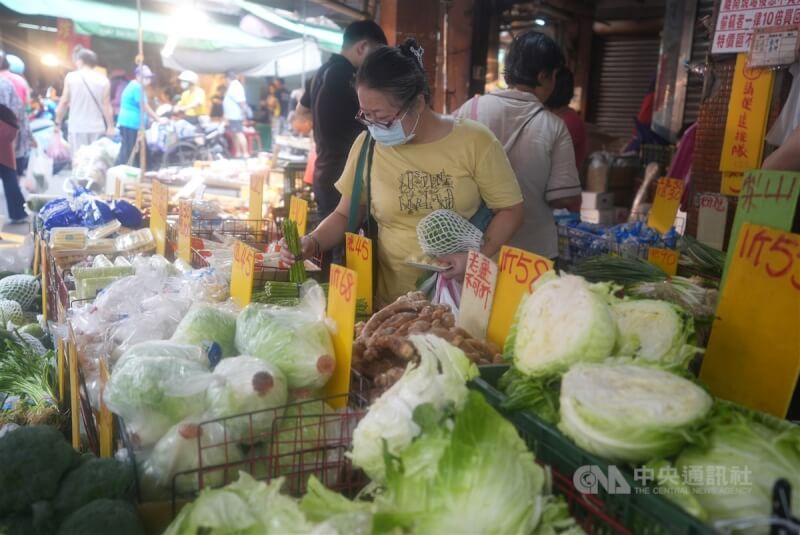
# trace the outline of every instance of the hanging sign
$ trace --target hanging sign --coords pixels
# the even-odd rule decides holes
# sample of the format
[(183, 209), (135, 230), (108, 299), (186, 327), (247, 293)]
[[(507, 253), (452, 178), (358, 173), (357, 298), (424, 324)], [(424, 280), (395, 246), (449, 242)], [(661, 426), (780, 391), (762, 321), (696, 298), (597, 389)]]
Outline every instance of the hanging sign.
[(357, 297), (365, 300), (367, 304), (367, 313), (371, 314), (373, 310), (373, 279), (372, 272), (373, 268), (372, 245), (372, 240), (366, 237), (357, 234), (349, 233), (345, 233), (345, 242), (346, 266), (357, 273), (358, 277)]
[(744, 222), (733, 252), (727, 284), (723, 287), (700, 377), (714, 395), (782, 418), (786, 417), (800, 374), (800, 332), (797, 322), (800, 317), (800, 235), (770, 227)]
[(754, 39), (754, 30), (770, 27), (790, 27), (800, 25), (800, 7), (795, 0), (720, 0), (719, 5), (719, 11), (712, 46), (712, 54), (719, 54), (746, 52), (750, 50)]
[(290, 202), (289, 219), (293, 221), (297, 224), (299, 237), (305, 236), (307, 222), (308, 210), (308, 203), (306, 200), (296, 196), (292, 196)]
[(156, 243), (156, 253), (164, 257), (166, 250), (166, 237), (168, 206), (169, 187), (156, 180), (155, 179), (152, 183), (152, 202), (150, 216), (150, 228)]
[[(355, 317), (358, 281), (358, 276), (356, 272), (341, 266), (333, 264), (330, 270), (330, 283), (328, 295), (327, 316), (336, 323), (336, 332), (332, 335), (335, 354), (335, 369), (325, 389), (327, 396), (335, 396), (349, 393), (350, 385), (352, 350), (354, 335)], [(335, 408), (344, 408), (347, 404), (346, 398), (342, 397), (332, 398), (330, 404)]]
[(178, 236), (178, 257), (191, 265), (192, 257), (191, 249), (192, 227), (192, 200), (180, 200), (179, 205)]
[(683, 180), (674, 178), (662, 178), (658, 180), (655, 198), (648, 217), (648, 226), (655, 229), (662, 234), (665, 234), (674, 224), (680, 203), (683, 194), (684, 184)]
[(532, 286), (541, 275), (553, 269), (554, 265), (551, 260), (517, 248), (506, 246), (502, 246), (499, 257), (499, 266), (494, 301), (489, 319), (487, 335), (489, 340), (500, 347), (503, 346), (518, 307), (524, 295), (530, 293)]
[(724, 195), (708, 193), (703, 193), (696, 197), (696, 207), (698, 211), (697, 240), (720, 251), (724, 250), (724, 241), (728, 209), (728, 198)]
[(251, 173), (249, 179), (250, 182), (248, 198), (249, 214), (248, 218), (251, 231), (258, 232), (261, 228), (263, 216), (263, 190), (265, 182), (267, 178), (263, 173)]
[(497, 265), (489, 258), (476, 251), (470, 251), (468, 255), (460, 304), (457, 325), (465, 330), (478, 340), (485, 340), (487, 333), (490, 315), (494, 300), (498, 269)]
[(244, 307), (251, 302), (254, 281), (255, 269), (255, 262), (258, 251), (241, 241), (237, 239), (234, 243), (230, 293), (232, 298), (239, 307)]
[(729, 105), (720, 164), (720, 171), (742, 173), (748, 170), (760, 167), (774, 79), (774, 71), (768, 70), (747, 68), (747, 54), (739, 54), (737, 58)]
[(673, 276), (677, 274), (678, 258), (679, 254), (676, 250), (663, 248), (649, 247), (648, 252), (648, 261), (660, 268), (668, 275)]
[(748, 68), (776, 68), (794, 63), (798, 55), (798, 51), (800, 31), (796, 28), (787, 29), (778, 27), (755, 30), (753, 41), (748, 58)]
[(800, 173), (777, 171), (756, 170), (748, 172), (743, 182), (731, 231), (728, 250), (722, 283), (725, 284), (733, 255), (734, 246), (737, 242), (742, 225), (748, 222), (772, 227), (778, 229), (787, 231), (791, 229), (800, 190)]

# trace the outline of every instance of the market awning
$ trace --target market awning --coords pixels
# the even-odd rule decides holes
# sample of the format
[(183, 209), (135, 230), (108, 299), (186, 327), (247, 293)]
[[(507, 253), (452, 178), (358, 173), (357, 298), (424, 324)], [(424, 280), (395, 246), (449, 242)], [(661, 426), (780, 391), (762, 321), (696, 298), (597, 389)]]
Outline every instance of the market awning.
[(258, 48), (229, 48), (209, 51), (178, 47), (168, 56), (162, 50), (162, 62), (165, 67), (176, 70), (190, 70), (200, 73), (216, 73), (233, 70), (246, 76), (291, 76), (318, 69), (322, 62), (321, 53), (315, 42), (308, 38), (304, 44), (302, 38), (272, 43)]
[[(3, 4), (8, 8), (21, 14), (47, 16), (72, 19), (77, 32), (94, 36), (134, 41), (138, 40), (138, 18), (137, 11), (131, 8), (86, 0), (51, 0), (35, 2), (28, 0), (3, 0)], [(177, 47), (210, 50), (230, 48), (259, 48), (271, 45), (270, 41), (251, 35), (234, 26), (208, 21), (201, 30), (195, 27), (192, 32), (178, 38)], [(168, 15), (144, 11), (142, 14), (143, 38), (145, 42), (163, 44), (176, 32), (176, 20)]]
[(343, 32), (340, 30), (336, 30), (306, 23), (298, 20), (293, 20), (281, 15), (276, 9), (251, 2), (247, 0), (234, 0), (235, 4), (252, 15), (266, 22), (284, 30), (299, 35), (304, 35), (314, 38), (319, 44), (321, 48), (334, 52), (339, 52), (343, 39)]

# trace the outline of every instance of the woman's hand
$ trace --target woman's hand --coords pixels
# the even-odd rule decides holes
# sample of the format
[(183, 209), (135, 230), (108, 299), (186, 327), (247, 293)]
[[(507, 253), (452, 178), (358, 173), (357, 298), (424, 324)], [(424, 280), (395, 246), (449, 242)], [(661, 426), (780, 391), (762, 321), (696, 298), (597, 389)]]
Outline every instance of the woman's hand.
[(437, 260), (445, 264), (449, 264), (450, 268), (445, 271), (441, 272), (442, 276), (450, 280), (463, 281), (466, 268), (468, 253), (457, 253), (438, 257)]
[[(300, 259), (295, 257), (291, 252), (284, 238), (279, 241), (280, 255), (280, 265), (284, 266), (288, 268)], [(305, 236), (300, 239), (301, 255), (303, 261), (315, 255), (316, 251), (316, 245), (313, 239), (308, 236)]]

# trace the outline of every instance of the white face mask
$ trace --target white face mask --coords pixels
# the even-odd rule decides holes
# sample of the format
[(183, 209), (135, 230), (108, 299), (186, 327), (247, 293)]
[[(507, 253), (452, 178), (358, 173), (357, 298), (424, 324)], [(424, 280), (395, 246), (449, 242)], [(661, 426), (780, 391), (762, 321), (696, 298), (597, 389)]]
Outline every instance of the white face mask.
[(187, 90), (190, 86), (189, 82), (183, 81), (180, 82), (180, 87), (185, 90), (186, 88)]
[(401, 145), (406, 143), (415, 137), (415, 133), (421, 116), (421, 110), (410, 133), (406, 135), (402, 125), (402, 121), (408, 113), (408, 110), (403, 116), (393, 122), (391, 126), (387, 128), (379, 125), (369, 125), (368, 130), (377, 143), (387, 146), (394, 146)]

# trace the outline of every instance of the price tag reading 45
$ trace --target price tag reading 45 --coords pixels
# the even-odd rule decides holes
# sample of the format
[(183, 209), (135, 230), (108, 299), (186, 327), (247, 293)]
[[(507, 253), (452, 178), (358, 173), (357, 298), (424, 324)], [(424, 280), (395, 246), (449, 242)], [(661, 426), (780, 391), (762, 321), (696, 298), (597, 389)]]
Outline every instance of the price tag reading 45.
[(258, 251), (241, 241), (237, 240), (234, 244), (234, 255), (232, 268), (230, 293), (232, 298), (238, 306), (243, 307), (251, 302), (254, 278), (255, 266), (255, 261)]
[(178, 257), (191, 265), (191, 247), (192, 225), (192, 200), (181, 200), (179, 204), (178, 243)]
[(553, 261), (523, 250), (503, 245), (500, 252), (500, 259), (494, 303), (490, 316), (488, 330), (488, 339), (502, 348), (522, 297), (531, 291), (532, 286), (541, 275), (553, 269)]
[[(358, 277), (355, 271), (333, 264), (330, 271), (330, 283), (327, 308), (327, 316), (336, 323), (336, 332), (332, 335), (335, 354), (335, 369), (326, 387), (326, 396), (333, 396), (349, 393), (350, 385), (351, 364), (354, 333)], [(332, 400), (330, 404), (335, 408), (344, 408), (348, 402), (344, 396)]]
[(292, 196), (290, 202), (289, 219), (293, 221), (297, 224), (299, 236), (304, 236), (306, 232), (308, 209), (308, 202), (305, 200), (296, 196)]
[(347, 268), (356, 272), (358, 276), (358, 286), (357, 297), (366, 300), (368, 313), (372, 313), (373, 308), (372, 295), (373, 280), (372, 271), (373, 266), (372, 253), (372, 242), (370, 239), (360, 235), (351, 233), (346, 233), (346, 262)]
[(156, 243), (156, 253), (164, 257), (166, 248), (166, 234), (169, 188), (157, 180), (152, 181), (152, 202), (150, 218), (150, 228)]

